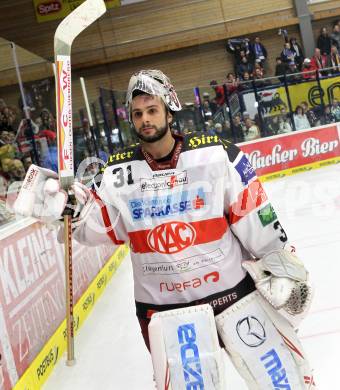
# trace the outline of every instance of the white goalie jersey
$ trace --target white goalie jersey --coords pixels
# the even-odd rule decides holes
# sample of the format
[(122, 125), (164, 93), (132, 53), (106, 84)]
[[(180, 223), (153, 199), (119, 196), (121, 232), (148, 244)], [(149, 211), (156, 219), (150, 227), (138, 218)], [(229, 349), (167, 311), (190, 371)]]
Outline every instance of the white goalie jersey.
[(133, 266), (136, 307), (138, 316), (148, 318), (153, 312), (200, 303), (210, 303), (217, 314), (255, 289), (253, 282), (240, 263), (252, 257), (260, 258), (271, 250), (283, 248), (287, 242), (287, 237), (263, 188), (246, 156), (234, 145), (221, 140), (216, 136), (210, 136), (200, 133), (194, 133), (183, 137), (175, 136), (177, 144), (182, 142), (182, 148), (172, 169), (154, 170), (138, 145), (112, 155), (94, 187), (94, 204), (86, 220), (75, 232), (75, 238), (87, 245), (95, 245), (110, 240), (117, 244), (129, 241)]

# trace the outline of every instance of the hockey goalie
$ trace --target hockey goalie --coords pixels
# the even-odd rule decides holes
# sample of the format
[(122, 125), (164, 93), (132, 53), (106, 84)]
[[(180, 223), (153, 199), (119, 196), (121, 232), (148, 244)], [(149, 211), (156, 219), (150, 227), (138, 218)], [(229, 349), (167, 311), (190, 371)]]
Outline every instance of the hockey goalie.
[[(316, 389), (312, 372), (296, 331), (300, 321), (306, 314), (310, 305), (312, 293), (308, 272), (289, 243), (288, 238), (252, 166), (238, 147), (213, 135), (197, 131), (183, 136), (171, 129), (174, 117), (181, 107), (177, 94), (168, 77), (158, 70), (142, 70), (132, 75), (128, 88), (126, 101), (131, 127), (141, 143), (112, 154), (90, 188), (76, 181), (71, 188), (78, 201), (73, 220), (73, 238), (86, 245), (96, 245), (107, 242), (118, 244), (129, 242), (133, 267), (136, 312), (146, 346), (151, 352), (157, 388), (161, 390), (204, 389), (229, 389), (228, 373), (224, 373), (224, 349), (250, 390), (289, 389), (293, 390)], [(67, 201), (66, 193), (60, 189), (56, 175), (32, 165), (16, 202), (16, 212), (50, 222), (61, 217)]]

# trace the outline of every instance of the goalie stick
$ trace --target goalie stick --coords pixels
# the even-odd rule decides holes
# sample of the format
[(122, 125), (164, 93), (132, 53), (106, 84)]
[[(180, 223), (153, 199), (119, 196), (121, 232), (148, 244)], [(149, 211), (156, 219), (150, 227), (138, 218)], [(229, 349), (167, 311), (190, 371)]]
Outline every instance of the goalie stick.
[[(73, 40), (84, 30), (106, 12), (106, 8), (104, 0), (87, 0), (79, 6), (59, 24), (54, 37), (54, 49), (56, 69), (56, 103), (57, 121), (58, 165), (59, 179), (61, 187), (68, 192), (74, 180), (73, 132), (72, 123), (71, 71), (71, 48)], [(66, 298), (67, 353), (67, 358), (66, 365), (72, 365), (75, 363), (74, 352), (74, 333), (73, 310), (73, 287), (72, 264), (72, 230), (71, 226), (72, 218), (72, 210), (66, 209), (64, 217), (65, 272)]]
[(80, 77), (80, 81), (84, 99), (87, 115), (89, 123), (89, 127), (91, 135), (92, 142), (96, 153), (96, 156), (99, 157), (99, 153), (97, 144), (96, 139), (93, 122), (91, 111), (89, 104), (88, 97), (85, 84), (85, 81), (83, 77)]

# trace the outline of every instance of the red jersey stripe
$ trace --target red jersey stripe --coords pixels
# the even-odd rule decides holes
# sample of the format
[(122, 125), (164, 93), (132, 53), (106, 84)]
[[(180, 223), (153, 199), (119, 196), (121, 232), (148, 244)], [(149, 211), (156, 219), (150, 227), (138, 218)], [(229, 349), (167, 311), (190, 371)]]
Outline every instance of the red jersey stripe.
[(257, 179), (250, 183), (248, 187), (243, 190), (238, 196), (237, 201), (232, 204), (229, 208), (229, 220), (230, 224), (234, 224), (247, 215), (262, 204), (268, 199), (260, 181)]
[[(185, 222), (193, 229), (195, 233), (195, 238), (192, 245), (197, 245), (206, 243), (218, 240), (224, 235), (228, 228), (228, 224), (225, 217), (220, 217), (207, 220), (198, 221), (194, 222)], [(136, 253), (146, 253), (157, 252), (152, 249), (148, 242), (148, 236), (152, 229), (146, 229), (148, 230), (143, 230), (131, 232), (129, 234), (131, 245), (132, 250)], [(157, 230), (157, 227), (153, 228)]]
[(103, 220), (108, 235), (113, 242), (114, 244), (119, 245), (124, 244), (124, 241), (118, 240), (116, 236), (112, 227), (109, 215), (106, 207), (101, 199), (95, 191), (91, 191), (95, 199), (99, 205), (100, 207)]

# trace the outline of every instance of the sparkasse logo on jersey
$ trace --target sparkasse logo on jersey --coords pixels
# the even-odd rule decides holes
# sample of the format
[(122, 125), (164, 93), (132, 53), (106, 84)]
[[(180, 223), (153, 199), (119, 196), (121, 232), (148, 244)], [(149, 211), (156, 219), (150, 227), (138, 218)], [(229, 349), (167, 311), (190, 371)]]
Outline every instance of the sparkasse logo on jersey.
[(163, 196), (155, 196), (151, 198), (140, 198), (129, 201), (129, 207), (132, 217), (136, 221), (140, 221), (146, 218), (163, 218), (183, 214), (188, 212), (201, 210), (205, 208), (207, 204), (206, 197), (203, 187), (201, 187), (194, 191), (185, 191), (173, 193)]
[(164, 254), (173, 254), (181, 251), (185, 249), (193, 244), (196, 236), (196, 232), (192, 226), (184, 222), (178, 221), (171, 221), (173, 222), (164, 223), (157, 226), (149, 232), (147, 239), (148, 244), (151, 249), (156, 252)]
[(188, 183), (187, 171), (182, 172), (178, 173), (173, 172), (172, 174), (168, 174), (164, 177), (163, 175), (154, 175), (152, 179), (142, 178), (140, 179), (141, 187), (141, 192), (147, 191), (164, 190), (171, 189), (177, 186), (183, 185)]

